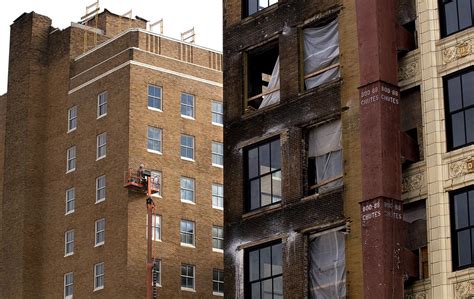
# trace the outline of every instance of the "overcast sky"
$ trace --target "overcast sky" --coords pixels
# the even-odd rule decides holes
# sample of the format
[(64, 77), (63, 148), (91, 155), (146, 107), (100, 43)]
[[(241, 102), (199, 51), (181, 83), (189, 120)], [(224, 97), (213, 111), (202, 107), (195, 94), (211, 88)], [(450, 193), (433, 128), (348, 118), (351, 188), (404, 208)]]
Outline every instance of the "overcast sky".
[[(164, 18), (164, 35), (175, 38), (180, 40), (180, 34), (194, 26), (196, 34), (196, 44), (221, 51), (222, 47), (222, 0), (136, 0), (132, 1), (126, 0), (99, 0), (101, 11), (105, 8), (116, 14), (123, 14), (132, 9), (133, 17), (138, 16), (148, 20), (152, 23)], [(72, 21), (77, 23), (85, 13), (85, 6), (96, 2), (92, 0), (17, 0), (6, 2), (2, 2), (3, 12), (0, 21), (0, 95), (7, 91), (8, 61), (10, 26), (15, 19), (23, 13), (32, 11), (47, 16), (52, 19), (52, 25), (62, 29), (68, 27)]]

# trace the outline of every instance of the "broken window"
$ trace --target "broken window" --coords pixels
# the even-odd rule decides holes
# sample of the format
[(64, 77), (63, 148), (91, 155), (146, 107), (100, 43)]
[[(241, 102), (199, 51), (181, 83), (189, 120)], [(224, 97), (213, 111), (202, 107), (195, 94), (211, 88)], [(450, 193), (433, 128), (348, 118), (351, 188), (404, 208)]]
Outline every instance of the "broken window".
[(310, 89), (340, 77), (339, 56), (339, 43), (338, 22), (337, 18), (328, 24), (314, 28), (307, 28), (303, 30), (304, 52), (304, 73), (305, 89)]
[(418, 200), (418, 201), (404, 205), (403, 210), (403, 217), (405, 228), (405, 247), (413, 252), (417, 258), (418, 264), (413, 266), (418, 269), (418, 277), (410, 277), (408, 282), (427, 278), (429, 277), (428, 272), (429, 265), (428, 264), (427, 235), (426, 210), (426, 205), (425, 200)]
[(280, 99), (280, 70), (278, 46), (278, 42), (274, 42), (265, 46), (247, 53), (246, 68), (247, 73), (246, 77), (246, 103), (245, 107), (246, 111), (253, 111), (274, 104), (279, 103)]
[(250, 16), (251, 15), (272, 5), (277, 3), (279, 1), (277, 0), (243, 0), (243, 13), (244, 17)]
[(309, 194), (320, 193), (335, 189), (342, 186), (343, 182), (342, 178), (343, 174), (342, 146), (341, 141), (341, 121), (338, 120), (329, 122), (310, 129), (308, 136), (308, 167), (307, 171)]
[(309, 239), (309, 248), (310, 252), (309, 257), (310, 262), (309, 271), (309, 288), (310, 298), (346, 298), (345, 251), (345, 233), (344, 228), (337, 228), (337, 229), (326, 231), (311, 235)]
[(423, 124), (422, 120), (421, 97), (419, 85), (415, 87), (401, 92), (400, 103), (400, 130), (402, 133), (401, 140), (402, 154), (403, 168), (417, 161), (423, 160)]

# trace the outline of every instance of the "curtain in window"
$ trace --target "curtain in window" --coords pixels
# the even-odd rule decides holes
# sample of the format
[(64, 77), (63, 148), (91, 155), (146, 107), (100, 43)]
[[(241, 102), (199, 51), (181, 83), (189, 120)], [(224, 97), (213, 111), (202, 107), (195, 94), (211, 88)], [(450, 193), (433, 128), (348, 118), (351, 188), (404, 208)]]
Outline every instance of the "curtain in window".
[(342, 160), (342, 147), (341, 140), (342, 136), (341, 131), (341, 121), (337, 120), (329, 123), (327, 123), (312, 129), (309, 134), (309, 142), (308, 157), (315, 159), (315, 165), (309, 165), (309, 167), (315, 167), (314, 172), (316, 176), (316, 183), (320, 184), (325, 182), (329, 182), (317, 188), (319, 193), (337, 188), (343, 185), (342, 174), (343, 165)]
[[(339, 62), (339, 44), (338, 21), (336, 18), (335, 20), (324, 26), (315, 28), (309, 28), (304, 30), (304, 65), (305, 75), (321, 70)], [(309, 89), (320, 85), (340, 76), (340, 67), (335, 67), (315, 76), (305, 80), (306, 88)]]
[(310, 237), (310, 298), (315, 299), (330, 299), (345, 298), (346, 294), (345, 275), (345, 234), (340, 230), (327, 232), (323, 234)]
[[(269, 82), (267, 90), (279, 89), (280, 83), (280, 78), (279, 74), (280, 68), (279, 57), (277, 57), (271, 76), (270, 82)], [(280, 100), (280, 91), (278, 90), (274, 92), (263, 96), (263, 98), (261, 105), (260, 103), (259, 109), (279, 102)]]

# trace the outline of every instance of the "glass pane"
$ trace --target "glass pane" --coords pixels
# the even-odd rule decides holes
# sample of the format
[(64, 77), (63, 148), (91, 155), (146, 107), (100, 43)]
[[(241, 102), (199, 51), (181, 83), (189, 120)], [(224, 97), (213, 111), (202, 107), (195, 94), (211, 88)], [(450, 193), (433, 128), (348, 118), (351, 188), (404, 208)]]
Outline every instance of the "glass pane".
[(260, 174), (264, 174), (269, 172), (270, 170), (270, 146), (269, 144), (265, 144), (259, 147), (260, 169)]
[(464, 118), (464, 114), (462, 111), (460, 112), (452, 115), (451, 117), (452, 126), (451, 130), (452, 138), (452, 146), (455, 147), (461, 146), (465, 144), (466, 143), (465, 136), (465, 127)]
[(462, 75), (462, 81), (463, 107), (467, 107), (474, 104), (474, 71), (471, 71), (467, 73)]
[(470, 225), (473, 225), (474, 223), (474, 191), (469, 191), (468, 195), (469, 197), (469, 205)]
[(264, 278), (269, 277), (272, 275), (271, 270), (272, 266), (271, 259), (271, 247), (268, 247), (260, 249), (260, 278)]
[(445, 22), (446, 30), (446, 34), (448, 35), (457, 31), (458, 31), (458, 18), (456, 1), (450, 1), (452, 2), (445, 3), (444, 6)]
[(465, 230), (458, 232), (457, 236), (458, 238), (457, 242), (458, 250), (458, 266), (460, 267), (471, 264), (471, 248), (470, 243), (471, 245), (470, 234), (470, 230)]
[(282, 245), (281, 243), (272, 246), (272, 276), (278, 275), (282, 273)]
[(259, 187), (260, 180), (258, 179), (256, 179), (250, 182), (250, 209), (252, 210), (260, 207), (260, 185)]
[(457, 76), (447, 80), (448, 95), (449, 105), (449, 111), (451, 112), (462, 108), (461, 83), (460, 78), (461, 77)]
[(279, 171), (277, 172), (272, 174), (272, 201), (273, 203), (282, 201), (281, 200), (281, 171)]
[(260, 283), (258, 282), (251, 284), (251, 299), (260, 299)]
[(466, 143), (469, 143), (474, 142), (474, 108), (472, 108), (465, 111), (465, 118), (466, 138)]
[(265, 299), (272, 299), (273, 297), (272, 298), (273, 293), (272, 288), (272, 281), (273, 280), (269, 279), (262, 282), (262, 298)]
[(248, 178), (250, 179), (255, 177), (259, 175), (258, 168), (258, 148), (255, 148), (248, 151)]
[(280, 161), (280, 140), (276, 140), (271, 143), (271, 164), (272, 170), (280, 169), (281, 168)]
[(261, 206), (265, 206), (271, 204), (272, 202), (271, 185), (272, 175), (268, 174), (270, 175), (263, 176), (261, 179)]
[(254, 281), (259, 279), (259, 250), (257, 250), (249, 252), (249, 258), (248, 256), (249, 264), (249, 279), (250, 281)]
[(273, 279), (273, 287), (274, 299), (283, 299), (283, 289), (282, 276)]
[(470, 5), (471, 0), (458, 0), (458, 6), (459, 26), (459, 30), (472, 26), (471, 6)]
[(465, 227), (469, 226), (468, 211), (467, 197), (467, 193), (462, 193), (454, 196), (455, 221), (456, 229), (464, 228)]

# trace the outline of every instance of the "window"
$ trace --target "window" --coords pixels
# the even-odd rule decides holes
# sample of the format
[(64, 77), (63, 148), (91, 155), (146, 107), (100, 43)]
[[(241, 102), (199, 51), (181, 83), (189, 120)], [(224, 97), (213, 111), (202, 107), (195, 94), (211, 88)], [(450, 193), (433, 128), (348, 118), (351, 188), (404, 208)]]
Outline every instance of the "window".
[(67, 190), (66, 191), (66, 205), (65, 209), (66, 215), (74, 212), (75, 206), (75, 188), (71, 188)]
[(283, 299), (282, 264), (282, 243), (278, 243), (254, 249), (251, 249), (245, 252), (245, 259), (246, 271), (245, 280), (246, 284), (245, 286), (246, 298), (274, 298)]
[(248, 112), (260, 109), (270, 105), (279, 103), (280, 99), (280, 69), (278, 43), (279, 42), (275, 41), (256, 49), (252, 50), (245, 54), (244, 64), (247, 70), (246, 75), (247, 89), (245, 93), (245, 103), (244, 107), (246, 112)]
[(151, 175), (152, 183), (153, 184), (155, 189), (159, 191), (157, 192), (152, 194), (152, 196), (156, 196), (161, 197), (162, 195), (162, 173), (159, 171), (151, 171)]
[(105, 242), (105, 219), (103, 218), (98, 220), (95, 223), (95, 246), (99, 246), (104, 244)]
[(182, 264), (181, 267), (181, 289), (185, 289), (194, 290), (195, 286), (195, 266), (191, 265)]
[(280, 139), (262, 144), (249, 149), (246, 152), (247, 164), (247, 171), (246, 175), (247, 185), (247, 210), (251, 210), (277, 203), (281, 201), (281, 177), (280, 154)]
[(447, 144), (448, 150), (453, 150), (467, 145), (474, 144), (474, 99), (472, 95), (474, 92), (474, 70), (470, 69), (461, 73), (457, 73), (444, 78), (444, 88), (445, 104)]
[(98, 95), (97, 108), (97, 118), (100, 118), (106, 115), (107, 115), (107, 92), (104, 92)]
[(161, 111), (162, 109), (162, 91), (161, 87), (156, 86), (152, 85), (148, 85), (148, 108), (153, 110), (157, 110)]
[(474, 189), (471, 185), (470, 187), (455, 191), (450, 193), (451, 223), (452, 239), (453, 269), (458, 270), (474, 266), (474, 260), (473, 256), (474, 252)]
[(180, 187), (181, 201), (194, 202), (195, 202), (194, 191), (195, 186), (194, 179), (185, 177), (181, 177), (180, 182)]
[(309, 269), (309, 291), (311, 299), (322, 298), (346, 298), (345, 269), (345, 233), (340, 229), (338, 230), (328, 231), (310, 236), (309, 241), (309, 248), (310, 252), (309, 257), (310, 262)]
[(104, 264), (103, 262), (94, 265), (94, 291), (99, 290), (104, 288), (104, 282), (105, 278), (104, 269)]
[(224, 292), (224, 272), (223, 270), (213, 269), (213, 293), (220, 295), (222, 295)]
[(105, 131), (104, 133), (97, 135), (97, 144), (96, 159), (98, 160), (103, 158), (106, 157), (106, 148), (107, 138), (107, 134)]
[(223, 198), (224, 194), (223, 185), (219, 184), (212, 184), (212, 207), (215, 208), (222, 209), (223, 207)]
[(98, 203), (104, 201), (106, 198), (106, 178), (104, 174), (96, 179), (96, 203)]
[(68, 109), (68, 132), (70, 132), (76, 129), (77, 127), (77, 113), (78, 109), (77, 106), (74, 106)]
[(73, 254), (74, 250), (74, 230), (70, 230), (65, 232), (65, 256), (68, 256)]
[(340, 77), (339, 56), (339, 43), (338, 20), (336, 19), (325, 25), (313, 28), (307, 28), (303, 30), (304, 52), (304, 77), (305, 89), (310, 89)]
[(212, 116), (212, 124), (219, 125), (223, 125), (223, 104), (220, 102), (216, 101), (212, 101), (212, 106), (211, 110)]
[(442, 38), (452, 34), (473, 26), (473, 19), (474, 5), (471, 5), (471, 1), (461, 0), (439, 0), (441, 31)]
[(223, 166), (223, 158), (224, 160), (223, 153), (223, 144), (218, 142), (212, 142), (212, 165), (215, 166), (219, 166), (217, 167)]
[(183, 93), (181, 95), (181, 116), (190, 118), (194, 118), (194, 96), (189, 94)]
[(154, 221), (152, 222), (152, 226), (153, 230), (152, 237), (153, 240), (161, 240), (161, 216), (159, 215), (153, 215)]
[(147, 147), (148, 151), (152, 152), (161, 153), (162, 149), (162, 130), (158, 128), (154, 127), (148, 126), (147, 136)]
[(216, 249), (222, 251), (223, 251), (224, 247), (224, 231), (223, 227), (215, 226), (213, 226), (212, 229), (212, 246), (213, 250)]
[(195, 223), (191, 221), (185, 220), (181, 220), (180, 227), (180, 231), (181, 245), (190, 245), (194, 246), (195, 240), (194, 238), (195, 234)]
[(185, 159), (194, 160), (194, 138), (193, 136), (185, 135), (181, 135), (181, 145), (180, 150), (181, 158)]
[(70, 172), (75, 170), (76, 168), (76, 146), (73, 146), (68, 149), (67, 150), (67, 172)]
[(73, 298), (73, 272), (69, 272), (64, 275), (64, 297), (65, 299), (69, 299)]
[(247, 17), (272, 5), (278, 2), (278, 0), (243, 0), (243, 5), (244, 9), (243, 14), (244, 17)]
[(307, 169), (308, 189), (308, 194), (320, 193), (332, 190), (342, 186), (343, 182), (342, 178), (343, 174), (342, 146), (341, 141), (341, 120), (336, 120), (310, 129), (308, 139), (308, 165)]
[(152, 280), (153, 286), (161, 286), (161, 260), (155, 259), (153, 263), (152, 274)]

